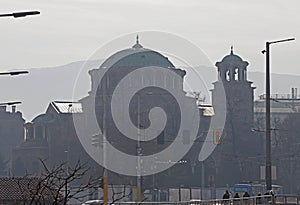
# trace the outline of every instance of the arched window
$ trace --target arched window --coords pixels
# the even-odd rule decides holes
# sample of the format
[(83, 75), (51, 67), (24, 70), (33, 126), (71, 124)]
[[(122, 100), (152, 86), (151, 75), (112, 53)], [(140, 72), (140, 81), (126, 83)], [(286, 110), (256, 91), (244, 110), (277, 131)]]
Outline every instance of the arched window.
[(226, 81), (230, 81), (230, 71), (228, 69), (225, 74), (225, 77)]
[(240, 75), (239, 70), (240, 69), (236, 68), (234, 70), (234, 80), (236, 81), (240, 80)]

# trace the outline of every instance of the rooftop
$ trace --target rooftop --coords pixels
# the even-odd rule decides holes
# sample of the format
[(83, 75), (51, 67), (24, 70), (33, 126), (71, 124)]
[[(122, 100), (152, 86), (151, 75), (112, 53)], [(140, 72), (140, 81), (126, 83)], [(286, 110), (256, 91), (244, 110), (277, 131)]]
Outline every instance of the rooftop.
[(169, 61), (167, 57), (164, 56), (158, 52), (150, 49), (145, 48), (141, 45), (139, 41), (139, 37), (137, 35), (136, 43), (130, 48), (119, 51), (112, 55), (104, 61), (100, 68), (137, 68), (150, 66), (154, 66), (168, 68), (174, 68), (174, 65)]
[(82, 104), (78, 102), (59, 101), (53, 101), (55, 102), (51, 102), (51, 104), (58, 113), (63, 114), (67, 114), (82, 113)]

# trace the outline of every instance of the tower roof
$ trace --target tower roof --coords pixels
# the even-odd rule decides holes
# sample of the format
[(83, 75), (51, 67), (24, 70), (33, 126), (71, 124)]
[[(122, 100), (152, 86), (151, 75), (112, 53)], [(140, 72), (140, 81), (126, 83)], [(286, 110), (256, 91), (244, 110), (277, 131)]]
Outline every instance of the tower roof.
[(139, 40), (139, 36), (137, 35), (136, 39), (136, 43), (130, 48), (119, 51), (112, 55), (104, 61), (100, 67), (101, 68), (133, 68), (151, 66), (155, 66), (169, 68), (174, 68), (174, 65), (169, 61), (167, 57), (164, 56), (158, 52), (150, 49), (145, 48), (140, 44)]
[(241, 57), (237, 55), (236, 56), (233, 52), (233, 46), (231, 46), (231, 49), (230, 54), (225, 56), (222, 60), (223, 61), (243, 61)]

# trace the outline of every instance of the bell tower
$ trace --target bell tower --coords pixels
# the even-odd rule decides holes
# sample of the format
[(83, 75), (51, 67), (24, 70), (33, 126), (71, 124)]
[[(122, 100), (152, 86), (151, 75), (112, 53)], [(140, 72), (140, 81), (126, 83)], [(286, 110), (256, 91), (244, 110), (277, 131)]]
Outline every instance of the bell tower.
[(248, 81), (247, 76), (247, 70), (248, 62), (243, 60), (240, 56), (234, 54), (233, 47), (231, 47), (230, 53), (224, 57), (221, 61), (216, 63), (218, 74), (218, 80), (213, 83), (214, 87), (212, 91), (212, 102), (216, 115), (219, 113), (224, 112), (224, 107), (220, 106), (220, 102), (224, 102), (226, 99), (226, 119), (220, 143), (216, 148), (213, 154), (216, 162), (216, 179), (220, 185), (237, 183), (244, 180), (254, 180), (257, 170), (247, 159), (253, 156), (257, 156), (257, 143), (252, 131), (253, 125), (253, 113), (254, 87), (252, 87), (252, 82)]
[(248, 127), (251, 127), (253, 123), (253, 112), (254, 88), (251, 82), (247, 80), (247, 70), (248, 62), (243, 60), (240, 56), (236, 55), (233, 51), (233, 47), (231, 45), (231, 50), (229, 55), (225, 56), (221, 61), (215, 64), (217, 68), (218, 72), (218, 81), (214, 83), (214, 88), (212, 91), (212, 101), (213, 105), (216, 105), (218, 100), (220, 100), (216, 94), (222, 89), (220, 86), (224, 88), (227, 104), (227, 114), (231, 114), (236, 117), (234, 117), (234, 121), (236, 120), (238, 124), (241, 123), (241, 118), (245, 126), (246, 123)]
[(247, 70), (248, 62), (246, 61), (244, 61), (238, 56), (233, 53), (233, 46), (231, 46), (231, 50), (230, 55), (225, 56), (221, 62), (217, 62), (216, 65), (218, 68), (218, 74), (222, 81), (226, 81), (230, 82), (237, 81), (247, 81)]

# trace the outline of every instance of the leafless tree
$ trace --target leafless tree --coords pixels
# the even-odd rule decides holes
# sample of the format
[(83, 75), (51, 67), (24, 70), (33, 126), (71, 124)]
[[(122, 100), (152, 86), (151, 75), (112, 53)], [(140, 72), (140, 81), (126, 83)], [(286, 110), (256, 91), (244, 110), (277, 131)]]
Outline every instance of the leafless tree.
[(39, 176), (29, 178), (28, 175), (22, 179), (28, 178), (30, 180), (27, 181), (26, 188), (24, 188), (24, 181), (23, 184), (19, 183), (20, 190), (23, 190), (23, 194), (24, 198), (27, 198), (28, 204), (54, 204), (52, 205), (61, 204), (65, 204), (72, 199), (77, 200), (80, 202), (84, 200), (88, 196), (93, 193), (97, 191), (100, 184), (100, 177), (92, 177), (89, 173), (90, 167), (78, 161), (74, 166), (70, 166), (66, 163), (62, 163), (50, 169), (43, 160), (40, 160), (43, 166), (44, 170)]
[(63, 163), (52, 169), (49, 169), (43, 161), (42, 161), (45, 171), (42, 175), (42, 181), (44, 181), (45, 186), (52, 190), (55, 190), (54, 204), (66, 204), (71, 199), (73, 199), (81, 201), (89, 195), (97, 191), (100, 184), (100, 177), (92, 177), (89, 173), (90, 167), (84, 164), (79, 161), (73, 166), (69, 166), (67, 163)]
[[(51, 205), (61, 204), (66, 205), (71, 199), (76, 201), (78, 203), (85, 201), (89, 197), (93, 195), (99, 191), (103, 184), (102, 177), (93, 177), (91, 171), (90, 173), (91, 168), (86, 164), (79, 161), (75, 164), (73, 166), (69, 166), (68, 163), (62, 163), (50, 169), (43, 160), (40, 160), (43, 166), (44, 170), (39, 176), (32, 178), (28, 181), (26, 185), (26, 189), (24, 189), (24, 185), (20, 184), (20, 190), (23, 190), (24, 199), (27, 198), (27, 204), (53, 204)], [(118, 190), (114, 185), (110, 185), (110, 189), (112, 193), (111, 199), (108, 201), (112, 204), (125, 198), (127, 198), (132, 195), (132, 192), (125, 191), (129, 188), (124, 185), (118, 186)]]
[(114, 185), (109, 186), (111, 187), (112, 193), (112, 198), (110, 204), (114, 204), (114, 203), (119, 201), (125, 198), (127, 198), (132, 195), (132, 191), (131, 191), (128, 193), (126, 193), (126, 188), (125, 184), (121, 189), (122, 190), (118, 189), (120, 190), (115, 190), (115, 189)]

